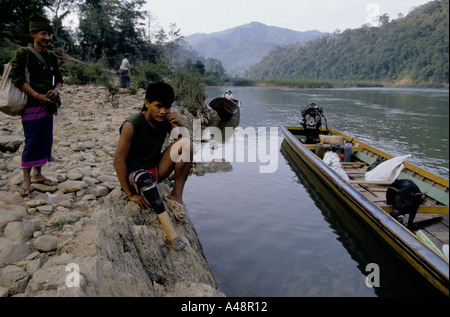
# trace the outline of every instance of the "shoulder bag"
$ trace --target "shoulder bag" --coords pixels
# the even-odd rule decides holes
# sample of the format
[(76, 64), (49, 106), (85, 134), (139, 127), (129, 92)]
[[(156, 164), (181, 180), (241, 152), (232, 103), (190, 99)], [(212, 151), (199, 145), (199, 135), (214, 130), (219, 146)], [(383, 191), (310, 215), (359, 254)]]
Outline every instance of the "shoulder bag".
[[(4, 69), (2, 79), (0, 85), (0, 111), (6, 114), (13, 116), (17, 116), (22, 112), (25, 107), (27, 100), (27, 94), (13, 85), (10, 78), (11, 63), (4, 64)], [(27, 82), (29, 82), (28, 62), (29, 54), (28, 49), (26, 49), (27, 53), (27, 60), (25, 70), (25, 77)]]

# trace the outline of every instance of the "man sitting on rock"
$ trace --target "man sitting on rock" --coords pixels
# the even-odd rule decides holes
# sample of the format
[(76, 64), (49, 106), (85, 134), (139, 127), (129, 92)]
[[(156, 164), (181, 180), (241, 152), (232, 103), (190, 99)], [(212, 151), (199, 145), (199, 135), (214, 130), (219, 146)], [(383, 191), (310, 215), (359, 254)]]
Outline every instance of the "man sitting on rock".
[(150, 207), (142, 195), (138, 193), (134, 186), (134, 179), (136, 171), (145, 170), (152, 174), (156, 182), (161, 182), (174, 172), (174, 183), (172, 192), (164, 196), (178, 220), (184, 220), (185, 208), (182, 197), (183, 190), (191, 167), (193, 155), (193, 146), (189, 138), (181, 137), (169, 146), (163, 152), (161, 151), (168, 133), (177, 126), (184, 127), (182, 122), (177, 113), (171, 111), (171, 107), (174, 100), (174, 92), (171, 86), (165, 83), (155, 83), (149, 85), (146, 92), (144, 105), (140, 112), (134, 114), (127, 118), (120, 128), (120, 136), (114, 159), (114, 165), (120, 184), (130, 200), (138, 204), (141, 208), (149, 209)]

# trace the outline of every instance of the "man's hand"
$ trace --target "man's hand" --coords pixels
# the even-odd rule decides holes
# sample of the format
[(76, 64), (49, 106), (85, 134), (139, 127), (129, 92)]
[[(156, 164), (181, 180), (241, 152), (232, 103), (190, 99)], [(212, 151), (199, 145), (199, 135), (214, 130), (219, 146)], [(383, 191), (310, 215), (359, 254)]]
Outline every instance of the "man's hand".
[(184, 125), (180, 118), (176, 112), (170, 112), (166, 114), (166, 119), (169, 123), (174, 124), (178, 126), (184, 126)]
[[(24, 83), (21, 89), (23, 91), (33, 98), (37, 100), (41, 105), (45, 105), (50, 102), (55, 98), (57, 97), (58, 93), (57, 89), (50, 90), (45, 94), (40, 94), (37, 92), (26, 82), (27, 83)], [(60, 87), (59, 83), (57, 87)]]
[(45, 105), (50, 102), (51, 102), (51, 99), (45, 95), (41, 94), (37, 94), (33, 97), (40, 103), (38, 104)]
[(58, 93), (59, 92), (55, 89), (51, 90), (50, 90), (46, 93), (46, 97), (50, 99), (53, 99), (57, 97)]
[(138, 194), (131, 194), (133, 195), (129, 196), (129, 200), (134, 202), (138, 204), (142, 209), (150, 209), (150, 207), (147, 202), (142, 195)]

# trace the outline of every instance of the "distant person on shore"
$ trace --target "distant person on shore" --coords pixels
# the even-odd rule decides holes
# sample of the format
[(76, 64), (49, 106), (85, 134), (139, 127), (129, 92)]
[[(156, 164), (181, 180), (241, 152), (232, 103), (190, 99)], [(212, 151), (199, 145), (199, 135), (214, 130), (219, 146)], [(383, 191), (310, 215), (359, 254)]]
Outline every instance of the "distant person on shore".
[(129, 87), (131, 82), (130, 73), (131, 69), (135, 68), (130, 64), (129, 60), (131, 56), (130, 55), (129, 53), (125, 53), (119, 69), (119, 74), (120, 86), (121, 88), (125, 88)]
[[(137, 174), (149, 172), (157, 182), (161, 182), (174, 172), (174, 183), (172, 192), (164, 197), (169, 204), (177, 219), (184, 220), (185, 208), (182, 197), (184, 186), (191, 168), (193, 153), (193, 146), (190, 140), (184, 137), (180, 138), (166, 148), (163, 152), (161, 151), (168, 133), (175, 127), (185, 127), (177, 113), (171, 111), (171, 107), (174, 100), (174, 92), (171, 86), (165, 83), (153, 83), (147, 87), (144, 105), (140, 112), (134, 114), (127, 118), (120, 128), (120, 135), (114, 159), (114, 165), (118, 179), (124, 191), (130, 200), (138, 204), (141, 208), (146, 209), (150, 208), (143, 196), (138, 191), (135, 181)], [(190, 149), (190, 153), (183, 153), (186, 149)]]
[(228, 99), (229, 100), (233, 100), (234, 98), (232, 92), (229, 90), (227, 90), (224, 96), (224, 98)]
[[(51, 153), (53, 141), (53, 118), (60, 104), (59, 93), (63, 82), (59, 67), (57, 56), (47, 49), (52, 39), (53, 29), (49, 22), (49, 20), (35, 12), (31, 16), (29, 24), (29, 30), (34, 40), (33, 45), (26, 48), (22, 47), (15, 52), (11, 62), (11, 70), (10, 75), (12, 83), (28, 95), (27, 103), (21, 115), (22, 124), (25, 138), (25, 143), (22, 155), (23, 181), (17, 192), (22, 196), (29, 196), (31, 183), (41, 183), (47, 185), (55, 185), (52, 181), (43, 176), (41, 172), (42, 166), (53, 160)], [(28, 82), (25, 76), (26, 66), (30, 74), (30, 81)], [(42, 57), (45, 64), (40, 62), (38, 55)], [(31, 170), (34, 169), (33, 177), (31, 177)]]

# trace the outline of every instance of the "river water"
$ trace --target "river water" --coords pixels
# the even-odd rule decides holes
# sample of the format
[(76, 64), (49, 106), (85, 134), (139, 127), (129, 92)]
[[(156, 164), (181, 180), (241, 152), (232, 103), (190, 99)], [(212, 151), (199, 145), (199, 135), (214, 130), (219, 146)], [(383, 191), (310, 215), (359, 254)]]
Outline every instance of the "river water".
[[(226, 146), (236, 149), (231, 157), (232, 170), (190, 177), (185, 188), (184, 200), (203, 246), (206, 258), (223, 292), (228, 296), (285, 297), (324, 296), (401, 296), (436, 295), (433, 291), (407, 266), (343, 204), (331, 194), (311, 172), (284, 145), (280, 125), (297, 125), (303, 108), (313, 101), (323, 109), (329, 126), (394, 155), (413, 154), (411, 162), (447, 178), (449, 170), (449, 90), (433, 89), (396, 89), (392, 88), (350, 89), (299, 89), (252, 87), (232, 87), (234, 97), (242, 101), (240, 116), (227, 124), (236, 133), (227, 137), (223, 126), (222, 150), (213, 153), (227, 155)], [(380, 283), (378, 287), (367, 287), (366, 280), (373, 262), (380, 268)], [(207, 87), (207, 103), (230, 87)], [(252, 130), (260, 137), (265, 129), (265, 157), (255, 149), (263, 144), (259, 138), (252, 138)], [(244, 161), (237, 158), (238, 143), (244, 143), (246, 152)], [(239, 129), (249, 132), (246, 139), (235, 137)], [(276, 137), (271, 140), (270, 129), (276, 132)], [(202, 142), (202, 146), (214, 146), (212, 142)]]

